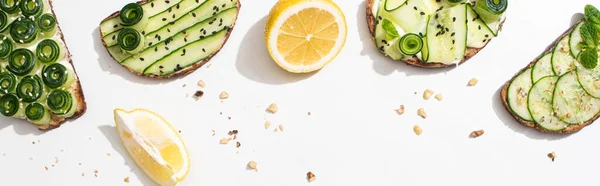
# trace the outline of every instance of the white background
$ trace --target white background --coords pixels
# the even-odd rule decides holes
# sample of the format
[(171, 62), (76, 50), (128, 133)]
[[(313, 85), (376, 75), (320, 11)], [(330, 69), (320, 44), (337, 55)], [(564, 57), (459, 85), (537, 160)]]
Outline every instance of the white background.
[[(169, 80), (156, 80), (134, 76), (112, 60), (100, 42), (98, 25), (101, 20), (127, 3), (122, 0), (55, 0), (55, 9), (82, 83), (89, 110), (84, 116), (50, 132), (41, 132), (23, 121), (0, 117), (0, 185), (86, 186), (91, 185), (154, 185), (128, 157), (115, 132), (112, 110), (116, 108), (147, 108), (162, 115), (181, 131), (192, 160), (191, 172), (180, 186), (231, 186), (246, 185), (257, 186), (320, 185), (324, 186), (471, 185), (598, 185), (600, 125), (593, 125), (574, 135), (543, 134), (520, 125), (512, 119), (500, 102), (499, 91), (503, 84), (538, 55), (558, 36), (569, 27), (575, 13), (582, 12), (585, 4), (594, 0), (573, 0), (550, 4), (548, 0), (511, 0), (503, 33), (478, 55), (458, 68), (431, 70), (411, 67), (382, 56), (371, 41), (365, 21), (365, 3), (361, 0), (335, 0), (346, 15), (348, 27), (347, 43), (336, 60), (318, 73), (296, 76), (277, 67), (266, 52), (263, 34), (265, 17), (276, 0), (243, 0), (239, 19), (231, 37), (221, 52), (206, 66), (185, 77)], [(217, 144), (231, 129), (237, 129), (242, 146), (236, 154), (235, 142), (225, 146)], [(420, 95), (427, 88), (445, 95), (442, 103), (435, 100), (424, 101)], [(185, 95), (200, 89), (196, 84), (200, 79), (206, 82), (205, 95), (199, 102)], [(275, 101), (281, 110), (275, 115), (265, 113), (265, 108)], [(258, 162), (258, 172), (246, 170), (246, 163), (252, 159)], [(484, 129), (485, 135), (476, 139), (468, 138), (470, 131)], [(415, 112), (420, 107), (426, 108), (429, 118), (421, 119)], [(305, 178), (308, 171), (316, 173), (317, 181), (309, 184)], [(220, 91), (227, 91), (232, 96), (222, 103), (218, 98)], [(407, 112), (400, 117), (393, 111), (403, 103)], [(466, 83), (474, 77), (481, 81), (476, 87), (467, 87)], [(423, 134), (417, 137), (412, 129), (415, 124), (422, 126)], [(554, 162), (545, 156), (553, 150), (558, 156)], [(285, 126), (285, 132), (272, 132), (280, 123)], [(273, 121), (271, 129), (264, 130), (265, 119)], [(131, 177), (131, 184), (124, 183), (124, 177)], [(96, 178), (93, 170), (99, 171)]]

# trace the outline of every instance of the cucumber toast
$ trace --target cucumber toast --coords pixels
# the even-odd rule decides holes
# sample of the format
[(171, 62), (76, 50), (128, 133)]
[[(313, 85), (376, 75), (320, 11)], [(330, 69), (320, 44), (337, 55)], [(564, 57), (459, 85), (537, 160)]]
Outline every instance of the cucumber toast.
[(533, 61), (519, 73), (506, 83), (501, 92), (501, 98), (505, 107), (520, 124), (545, 132), (570, 133), (578, 131), (594, 122), (600, 115), (600, 69), (598, 62), (600, 27), (600, 13), (594, 6), (588, 5), (585, 8), (585, 17), (562, 35), (537, 59)]
[(82, 89), (79, 80), (72, 63), (71, 55), (65, 43), (63, 35), (53, 10), (51, 0), (1, 0), (0, 5), (0, 115), (10, 117), (27, 120), (35, 126), (42, 130), (47, 130), (59, 127), (66, 119), (79, 117), (85, 113), (86, 105)]
[(379, 51), (392, 59), (402, 61), (410, 65), (429, 68), (440, 68), (462, 63), (474, 56), (490, 42), (500, 31), (505, 20), (505, 12), (508, 6), (507, 0), (367, 0), (367, 23), (372, 37)]
[(236, 0), (146, 0), (125, 5), (121, 10), (114, 13), (100, 23), (100, 34), (104, 45), (113, 59), (133, 73), (142, 76), (153, 78), (169, 78), (190, 73), (203, 65), (219, 52), (229, 37), (236, 23), (240, 7), (240, 2)]

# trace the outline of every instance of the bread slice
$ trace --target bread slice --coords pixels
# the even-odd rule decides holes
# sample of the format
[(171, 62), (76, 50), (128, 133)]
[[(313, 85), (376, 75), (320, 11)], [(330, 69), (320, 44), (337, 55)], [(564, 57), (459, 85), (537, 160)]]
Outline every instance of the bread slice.
[[(422, 62), (418, 57), (413, 57), (401, 60), (405, 63), (413, 66), (427, 68), (440, 68), (454, 66), (465, 62), (475, 55), (480, 51), (487, 46), (492, 39), (488, 39), (486, 43), (482, 48), (477, 48), (467, 47), (466, 51), (465, 56), (458, 64), (446, 64), (438, 62)], [(376, 15), (373, 14), (372, 10), (376, 5), (374, 4), (379, 2), (379, 0), (367, 0), (366, 9), (366, 17), (369, 31), (373, 40), (375, 41)], [(504, 23), (506, 19), (505, 19), (499, 24), (499, 29), (501, 30)]]
[[(64, 36), (60, 27), (59, 21), (60, 20), (56, 19), (57, 33), (65, 44), (66, 53), (65, 60), (69, 61), (72, 67), (74, 74), (75, 72), (76, 79), (72, 86), (70, 87), (69, 91), (74, 95), (74, 99), (76, 99), (78, 103), (77, 106), (76, 111), (74, 115), (68, 118), (60, 118), (53, 114), (52, 118), (52, 122), (48, 125), (35, 125), (41, 130), (48, 130), (60, 127), (67, 119), (75, 119), (81, 117), (85, 113), (87, 109), (87, 105), (85, 101), (84, 95), (79, 78), (73, 64), (72, 57), (65, 40), (64, 41)], [(52, 4), (52, 0), (48, 0), (50, 5), (50, 10), (56, 18)]]
[(560, 131), (551, 131), (543, 128), (538, 125), (534, 122), (528, 121), (522, 119), (511, 110), (508, 104), (507, 95), (508, 97), (508, 90), (509, 86), (516, 77), (523, 72), (528, 68), (533, 66), (539, 59), (543, 57), (543, 55), (553, 50), (561, 39), (571, 33), (577, 25), (581, 20), (570, 28), (564, 33), (560, 36), (538, 57), (531, 62), (511, 79), (505, 84), (501, 92), (501, 99), (503, 104), (505, 108), (519, 123), (528, 127), (534, 128), (538, 130), (543, 132), (554, 133), (571, 133), (576, 132), (591, 124), (600, 117), (600, 114), (596, 115), (594, 118), (587, 122), (579, 125), (571, 125), (564, 129)]
[[(225, 38), (225, 42), (211, 55), (207, 57), (202, 60), (197, 62), (192, 65), (167, 76), (162, 76), (139, 73), (131, 69), (126, 66), (119, 64), (131, 72), (137, 75), (151, 78), (160, 79), (165, 79), (182, 76), (189, 74), (193, 72), (205, 64), (213, 58), (222, 48), (227, 42), (237, 22), (238, 17), (242, 2), (238, 1), (237, 6), (237, 10), (236, 17), (231, 27), (227, 32)], [(101, 23), (114, 17), (119, 16), (120, 12), (121, 11), (117, 11), (112, 14), (101, 21)], [(101, 40), (108, 53), (111, 54), (108, 50), (108, 46), (104, 40), (102, 34), (99, 35)], [(154, 0), (142, 0), (142, 1), (135, 2), (141, 5)], [(110, 56), (116, 61), (118, 61), (112, 55)], [(101, 27), (99, 27), (100, 34), (102, 33)]]

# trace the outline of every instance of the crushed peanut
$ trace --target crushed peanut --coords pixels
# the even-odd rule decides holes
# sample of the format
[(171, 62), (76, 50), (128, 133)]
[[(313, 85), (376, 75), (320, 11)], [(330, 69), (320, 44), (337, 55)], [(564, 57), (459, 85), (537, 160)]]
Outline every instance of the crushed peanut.
[(284, 129), (284, 126), (283, 125), (279, 125), (279, 127), (278, 127), (280, 131), (282, 131), (283, 133)]
[(484, 130), (476, 130), (478, 131), (474, 131), (470, 133), (470, 137), (472, 138), (476, 138), (482, 136), (484, 134)]
[(201, 81), (197, 81), (199, 82), (197, 83), (199, 87), (204, 88), (205, 86), (205, 82), (203, 80), (199, 80)]
[(434, 93), (435, 92), (429, 89), (428, 89), (424, 91), (423, 95), (423, 99), (425, 100), (429, 100), (430, 98)]
[(82, 173), (81, 176), (84, 177), (85, 175), (85, 173)]
[(226, 92), (225, 91), (221, 92), (221, 94), (219, 96), (220, 99), (228, 99), (229, 98), (229, 94)]
[(247, 165), (249, 168), (255, 171), (258, 171), (257, 166), (257, 162), (255, 161), (249, 161)]
[(233, 138), (227, 137), (223, 138), (218, 142), (221, 144), (228, 144), (231, 140)]
[(413, 127), (413, 129), (415, 133), (415, 134), (420, 135), (422, 134), (422, 128), (421, 130), (420, 126), (416, 125)]
[(427, 119), (427, 114), (423, 108), (419, 108), (417, 112), (418, 115), (425, 119), (426, 117)]
[(204, 94), (204, 92), (200, 90), (199, 90), (195, 92), (193, 96), (195, 97), (193, 98), (200, 99)]
[(474, 86), (478, 84), (478, 79), (474, 78), (473, 78), (468, 82), (468, 86)]
[(274, 103), (273, 103), (269, 105), (267, 109), (268, 111), (274, 114), (278, 111), (278, 106)]
[(435, 99), (439, 100), (437, 101), (442, 101), (443, 99), (443, 95), (441, 94), (437, 94), (435, 97)]
[(126, 183), (130, 183), (130, 179), (131, 178), (127, 177), (125, 178), (124, 179), (125, 184)]
[(314, 173), (310, 172), (307, 173), (307, 178), (308, 182), (312, 182), (316, 180), (316, 175)]
[(241, 144), (238, 140), (238, 142), (236, 142), (236, 146), (238, 149), (241, 145)]
[(547, 156), (550, 158), (551, 158), (552, 162), (553, 160), (553, 163), (556, 157), (556, 153), (555, 152), (551, 152), (550, 154), (549, 152)]
[(270, 121), (266, 121), (265, 124), (265, 129), (266, 129), (270, 128), (271, 124), (271, 122)]
[(396, 111), (398, 115), (403, 115), (405, 111), (405, 106), (404, 105), (400, 105), (400, 108), (395, 110)]

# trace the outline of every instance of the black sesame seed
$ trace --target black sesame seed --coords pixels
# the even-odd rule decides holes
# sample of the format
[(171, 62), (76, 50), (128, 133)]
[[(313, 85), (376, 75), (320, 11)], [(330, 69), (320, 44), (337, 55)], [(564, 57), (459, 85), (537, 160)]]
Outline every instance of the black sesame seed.
[(151, 4), (151, 7), (154, 7), (153, 1)]
[(145, 31), (142, 31), (141, 34), (144, 35), (145, 35)]
[(173, 14), (172, 16), (173, 20), (176, 16), (176, 14)]
[(112, 26), (115, 28), (116, 28), (119, 26), (117, 25)]
[(457, 21), (456, 20), (456, 17), (453, 17), (453, 22)]
[(218, 32), (214, 31), (213, 30), (212, 34), (216, 34)]
[(420, 12), (420, 15), (425, 15), (425, 13), (424, 12)]
[(206, 38), (203, 36), (198, 37), (201, 39), (202, 39)]
[(171, 32), (169, 28), (166, 29), (168, 30), (166, 31)]
[(176, 6), (176, 9), (179, 9), (180, 5), (178, 3)]
[(192, 13), (192, 16), (195, 17), (196, 17), (196, 15), (193, 11)]
[(165, 68), (161, 65), (158, 67), (161, 69)]
[(165, 46), (165, 49), (168, 50), (169, 50), (169, 48)]
[(439, 15), (437, 13), (435, 16), (435, 19), (438, 19), (439, 17)]
[(446, 32), (449, 32), (449, 29), (447, 28), (445, 28)]
[(488, 35), (487, 33), (485, 36), (486, 38), (490, 36)]
[(168, 0), (166, 0), (165, 3), (169, 4), (171, 2)]
[(207, 52), (206, 51), (203, 47), (202, 50), (203, 52)]
[(152, 46), (153, 43), (151, 42), (150, 41), (149, 46)]
[(158, 50), (156, 46), (155, 48), (155, 52), (159, 51)]
[(184, 42), (187, 42), (187, 38), (184, 38)]
[(116, 39), (116, 35), (113, 35), (112, 38), (112, 40), (115, 40)]
[(156, 33), (155, 38), (158, 38), (158, 34), (157, 35)]
[(146, 60), (144, 58), (140, 58), (141, 62), (142, 61)]
[(480, 26), (479, 24), (478, 29), (481, 30), (481, 25)]
[(226, 5), (227, 4), (222, 4), (222, 8), (224, 8)]
[(451, 36), (455, 36), (455, 32), (452, 32)]
[(196, 3), (199, 3), (199, 0), (196, 0)]
[(452, 40), (452, 43), (455, 44), (455, 40)]
[(488, 39), (484, 39), (483, 42), (485, 43), (487, 40)]
[(167, 19), (166, 18), (162, 18), (162, 21), (166, 21)]
[(169, 24), (173, 25), (174, 23), (174, 21), (171, 21)]
[(416, 6), (414, 6), (414, 10), (418, 10)]

